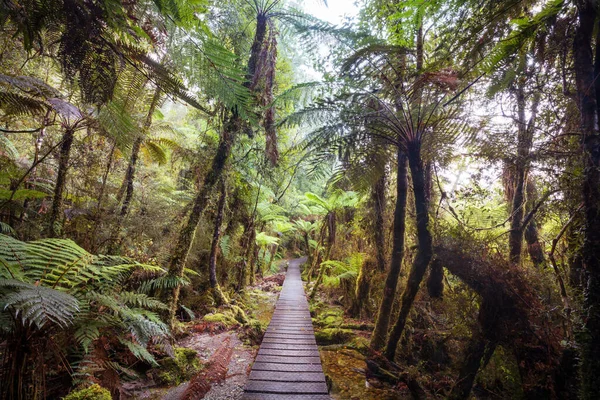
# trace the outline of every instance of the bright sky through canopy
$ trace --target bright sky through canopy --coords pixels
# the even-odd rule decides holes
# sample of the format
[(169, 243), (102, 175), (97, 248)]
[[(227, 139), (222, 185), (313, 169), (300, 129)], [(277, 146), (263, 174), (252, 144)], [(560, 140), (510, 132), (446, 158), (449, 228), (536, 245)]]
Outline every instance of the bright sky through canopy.
[(358, 9), (356, 6), (354, 1), (350, 0), (327, 0), (327, 7), (321, 0), (309, 0), (304, 2), (304, 10), (322, 20), (335, 24), (341, 24), (344, 16), (354, 17), (358, 13)]

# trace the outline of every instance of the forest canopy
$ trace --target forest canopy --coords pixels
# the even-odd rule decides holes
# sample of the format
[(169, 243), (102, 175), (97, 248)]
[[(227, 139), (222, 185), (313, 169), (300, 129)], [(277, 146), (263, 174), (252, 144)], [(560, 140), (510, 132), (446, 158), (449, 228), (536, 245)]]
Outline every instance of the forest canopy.
[(317, 10), (348, 11), (337, 1), (246, 0), (6, 0), (0, 4), (0, 399), (129, 399), (148, 392), (157, 398), (204, 398), (215, 382), (233, 386), (228, 361), (247, 351), (247, 375), (270, 318), (290, 259), (303, 258), (302, 276), (325, 375), (332, 398), (595, 399), (600, 391), (600, 10), (596, 0), (358, 0), (351, 6), (357, 13), (328, 23)]

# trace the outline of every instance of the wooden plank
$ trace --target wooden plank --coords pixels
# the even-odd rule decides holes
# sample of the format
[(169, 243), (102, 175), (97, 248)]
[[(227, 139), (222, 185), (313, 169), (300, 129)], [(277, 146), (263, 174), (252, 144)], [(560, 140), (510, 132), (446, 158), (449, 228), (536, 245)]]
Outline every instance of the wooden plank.
[(266, 393), (253, 393), (249, 392), (242, 395), (242, 400), (330, 400), (329, 395), (315, 394), (288, 394)]
[(293, 372), (322, 372), (322, 364), (285, 364), (269, 362), (268, 363), (260, 362), (255, 362), (252, 367), (252, 371), (270, 371)]
[(293, 357), (285, 356), (263, 355), (258, 355), (255, 360), (257, 362), (270, 362), (286, 364), (320, 364), (321, 362), (320, 357)]
[(308, 393), (321, 394), (327, 394), (328, 392), (327, 386), (325, 382), (280, 382), (256, 380), (249, 380), (246, 386), (246, 392), (253, 392), (278, 393), (284, 394), (293, 393), (310, 394)]
[(304, 372), (296, 371), (298, 372), (275, 371), (266, 371), (252, 370), (249, 376), (250, 381), (251, 380), (282, 381), (283, 382), (326, 382), (322, 372)]
[(312, 350), (316, 349), (316, 344), (312, 343), (267, 343), (263, 342), (260, 346), (261, 349), (267, 349), (290, 350)]
[(291, 357), (319, 357), (319, 353), (318, 349), (314, 348), (310, 350), (287, 350), (264, 348), (261, 346), (258, 353), (260, 355), (271, 355)]

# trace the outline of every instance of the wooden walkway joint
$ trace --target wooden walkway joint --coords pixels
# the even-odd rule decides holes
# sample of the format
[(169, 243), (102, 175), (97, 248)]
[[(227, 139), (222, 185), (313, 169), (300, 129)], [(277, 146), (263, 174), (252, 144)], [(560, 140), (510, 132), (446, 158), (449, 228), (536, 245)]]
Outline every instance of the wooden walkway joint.
[(310, 314), (300, 275), (299, 265), (305, 260), (301, 259), (290, 260), (282, 289), (273, 316), (266, 332), (249, 376), (242, 400), (330, 400), (315, 338)]

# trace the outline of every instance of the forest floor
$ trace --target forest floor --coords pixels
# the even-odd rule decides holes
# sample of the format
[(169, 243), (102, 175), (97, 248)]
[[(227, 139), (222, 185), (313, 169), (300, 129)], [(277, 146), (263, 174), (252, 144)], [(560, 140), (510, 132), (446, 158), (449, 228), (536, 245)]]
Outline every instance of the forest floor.
[[(324, 372), (327, 378), (333, 400), (387, 400), (412, 398), (408, 393), (375, 380), (367, 380), (365, 375), (366, 365), (365, 358), (360, 350), (368, 344), (371, 327), (368, 321), (345, 318), (343, 306), (325, 301), (326, 297), (322, 297), (317, 301), (312, 302), (311, 311)], [(205, 371), (209, 368), (211, 359), (225, 345), (233, 350), (228, 363), (225, 379), (213, 383), (203, 398), (209, 400), (237, 400), (241, 399), (245, 385), (260, 344), (260, 336), (253, 335), (252, 331), (232, 321), (220, 320), (224, 309), (216, 309), (213, 313), (187, 323), (182, 326), (183, 331), (176, 343), (176, 347), (195, 351)], [(284, 279), (284, 273), (279, 273), (260, 280), (254, 285), (247, 288), (242, 299), (248, 317), (259, 322), (264, 332), (269, 323)], [(124, 384), (122, 399), (133, 400), (179, 400), (184, 398), (185, 392), (190, 385), (190, 379), (170, 385), (159, 384), (156, 379), (156, 373), (162, 371), (160, 367), (147, 372), (147, 376)], [(196, 373), (201, 374), (203, 369)]]
[[(196, 351), (202, 365), (207, 365), (212, 356), (226, 343), (232, 348), (232, 354), (227, 369), (226, 378), (221, 382), (213, 383), (203, 399), (212, 400), (237, 400), (241, 398), (246, 381), (259, 346), (240, 325), (213, 321), (206, 318), (185, 323), (184, 328), (185, 333), (177, 341), (176, 346)], [(263, 329), (269, 323), (285, 274), (275, 274), (261, 280), (255, 285), (247, 288), (244, 295), (245, 304), (250, 317), (259, 321)], [(177, 400), (182, 399), (186, 390), (190, 384), (189, 380), (174, 386), (159, 385), (149, 373), (145, 378), (129, 382), (124, 385), (124, 394), (123, 398), (133, 400)]]
[(330, 395), (333, 400), (400, 400), (413, 398), (407, 390), (387, 384), (375, 379), (366, 379), (366, 359), (362, 352), (369, 342), (370, 334), (372, 330), (371, 321), (348, 318), (344, 316), (344, 308), (340, 305), (326, 300), (328, 296), (322, 296), (311, 303), (311, 314), (313, 314), (313, 322), (323, 368), (330, 387)]

